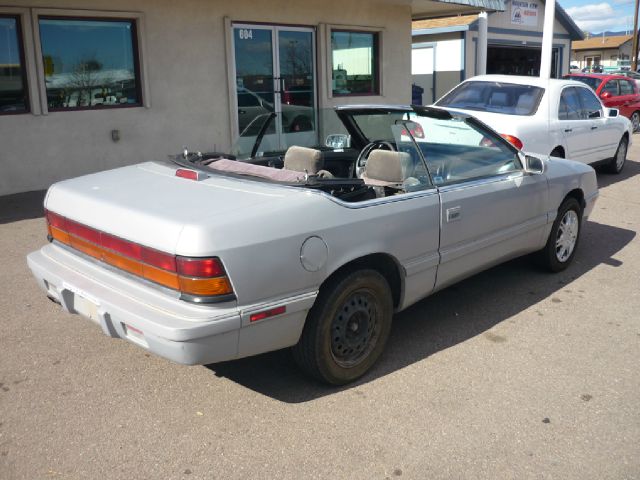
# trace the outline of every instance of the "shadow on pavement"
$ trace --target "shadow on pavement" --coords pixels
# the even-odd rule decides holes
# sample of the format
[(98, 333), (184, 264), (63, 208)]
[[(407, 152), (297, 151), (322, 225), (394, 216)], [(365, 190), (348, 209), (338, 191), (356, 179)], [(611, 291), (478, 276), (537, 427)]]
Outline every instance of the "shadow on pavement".
[[(374, 368), (359, 381), (344, 387), (328, 387), (308, 378), (297, 369), (287, 349), (244, 359), (206, 366), (218, 376), (227, 378), (254, 391), (286, 403), (305, 402), (364, 384), (412, 364), (483, 333), (496, 325), (564, 289), (567, 284), (601, 264), (616, 267), (623, 264), (613, 257), (635, 237), (637, 232), (592, 222), (586, 222), (577, 255), (572, 266), (564, 272), (553, 274), (541, 271), (531, 264), (530, 257), (524, 257), (496, 267), (448, 288), (424, 300), (395, 316), (392, 332), (384, 354)], [(493, 341), (503, 341), (502, 337), (487, 335), (487, 346)], [(532, 313), (529, 321), (536, 321), (540, 313)], [(573, 292), (572, 295), (588, 295), (588, 292)]]
[(640, 174), (640, 162), (627, 160), (621, 173), (619, 174), (602, 173), (599, 168), (597, 171), (597, 180), (599, 189), (609, 187), (610, 185), (622, 182)]
[(44, 209), (43, 204), (46, 190), (35, 191), (4, 196), (0, 197), (0, 224), (3, 224), (26, 219), (38, 218), (44, 216)]

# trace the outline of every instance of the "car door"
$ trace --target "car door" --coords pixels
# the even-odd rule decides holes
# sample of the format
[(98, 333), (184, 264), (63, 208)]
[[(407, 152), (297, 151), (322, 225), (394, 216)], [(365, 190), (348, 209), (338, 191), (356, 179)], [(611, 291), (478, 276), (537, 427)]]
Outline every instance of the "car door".
[[(481, 144), (470, 131), (464, 137), (468, 143), (467, 152), (459, 149), (447, 160), (449, 164), (448, 172), (439, 179), (434, 176), (434, 182), (438, 181), (441, 204), (440, 264), (435, 288), (440, 289), (470, 275), (515, 256), (541, 248), (544, 243), (544, 231), (547, 220), (548, 187), (546, 177), (542, 174), (530, 174), (524, 171), (519, 155), (514, 148), (500, 139), (493, 132), (485, 131)], [(477, 125), (472, 125), (476, 133), (483, 130)]]
[(620, 94), (618, 79), (610, 79), (604, 83), (600, 91), (599, 96), (602, 102), (606, 107), (613, 108), (617, 108), (620, 110), (620, 114), (625, 115), (625, 99)]
[(637, 106), (638, 102), (640, 102), (640, 95), (636, 94), (636, 89), (633, 80), (626, 80), (618, 79), (620, 98), (620, 113), (630, 119)]
[(557, 125), (561, 131), (565, 142), (565, 157), (574, 160), (589, 163), (595, 159), (590, 149), (590, 144), (589, 137), (591, 134), (590, 124), (587, 118), (584, 118), (582, 105), (578, 94), (577, 87), (571, 86), (562, 89), (557, 110)]
[(576, 87), (582, 107), (582, 118), (588, 125), (589, 133), (585, 140), (585, 147), (589, 149), (588, 163), (610, 158), (615, 154), (619, 140), (618, 129), (614, 123), (609, 118), (604, 115), (604, 109), (602, 104), (599, 99), (591, 89), (587, 87)]

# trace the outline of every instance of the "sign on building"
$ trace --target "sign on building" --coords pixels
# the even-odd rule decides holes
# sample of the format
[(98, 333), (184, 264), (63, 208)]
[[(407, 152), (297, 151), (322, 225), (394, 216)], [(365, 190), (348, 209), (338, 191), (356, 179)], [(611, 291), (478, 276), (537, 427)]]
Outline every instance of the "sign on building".
[(536, 27), (538, 23), (538, 3), (518, 0), (512, 0), (511, 5), (511, 23), (513, 24)]

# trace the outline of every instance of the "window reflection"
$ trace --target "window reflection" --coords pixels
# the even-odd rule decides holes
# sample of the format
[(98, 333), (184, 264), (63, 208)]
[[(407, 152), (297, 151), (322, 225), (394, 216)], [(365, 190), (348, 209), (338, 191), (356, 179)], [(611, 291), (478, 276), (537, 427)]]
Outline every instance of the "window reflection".
[(26, 112), (28, 108), (27, 95), (25, 85), (25, 79), (24, 66), (22, 60), (22, 48), (19, 22), (17, 17), (0, 16), (0, 114), (5, 113), (15, 113)]
[(332, 78), (334, 95), (374, 95), (379, 93), (378, 86), (378, 33), (339, 31), (332, 31), (331, 35), (332, 43), (332, 63), (333, 67)]
[(39, 22), (48, 106), (50, 110), (61, 110), (79, 108), (92, 108), (140, 105), (141, 100), (135, 43), (135, 22), (130, 20), (98, 20), (50, 18), (41, 18)]

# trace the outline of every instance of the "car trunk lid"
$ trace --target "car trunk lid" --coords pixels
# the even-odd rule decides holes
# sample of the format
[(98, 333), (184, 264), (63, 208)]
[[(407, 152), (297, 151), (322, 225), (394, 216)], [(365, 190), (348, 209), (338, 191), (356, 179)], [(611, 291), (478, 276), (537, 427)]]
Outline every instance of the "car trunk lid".
[(167, 253), (178, 254), (180, 235), (186, 226), (193, 227), (215, 216), (216, 223), (224, 224), (227, 217), (235, 215), (238, 210), (245, 210), (265, 203), (281, 201), (301, 193), (293, 188), (284, 188), (279, 185), (233, 178), (213, 173), (200, 181), (177, 177), (175, 172), (181, 167), (168, 163), (148, 162), (141, 164), (89, 175), (57, 183), (50, 190), (45, 201), (45, 207), (51, 211), (93, 228)]

